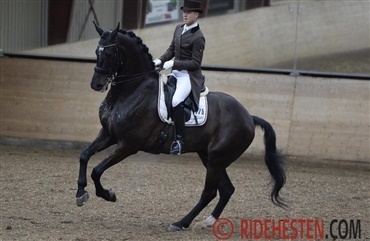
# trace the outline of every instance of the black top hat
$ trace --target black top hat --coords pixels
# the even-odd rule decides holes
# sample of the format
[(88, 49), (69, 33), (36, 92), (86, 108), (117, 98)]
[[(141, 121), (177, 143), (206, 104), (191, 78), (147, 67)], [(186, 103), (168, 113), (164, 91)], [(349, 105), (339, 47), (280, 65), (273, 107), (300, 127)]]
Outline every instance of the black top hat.
[(184, 3), (184, 7), (183, 5), (180, 9), (184, 11), (194, 11), (196, 12), (203, 13), (203, 11), (201, 7), (202, 5), (202, 1), (200, 0), (185, 0)]

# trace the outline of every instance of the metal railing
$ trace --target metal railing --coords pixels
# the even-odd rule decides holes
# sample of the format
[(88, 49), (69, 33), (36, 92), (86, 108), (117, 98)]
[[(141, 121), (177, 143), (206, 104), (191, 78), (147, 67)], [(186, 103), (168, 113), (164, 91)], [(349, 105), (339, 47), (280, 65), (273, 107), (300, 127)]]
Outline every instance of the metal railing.
[[(273, 74), (282, 75), (286, 75), (294, 77), (301, 76), (306, 76), (328, 78), (349, 79), (366, 80), (370, 81), (370, 75), (364, 74), (343, 73), (331, 72), (308, 71), (306, 70), (281, 69), (267, 68), (238, 67), (206, 65), (202, 65), (202, 70), (209, 71), (231, 72), (250, 73)], [(59, 56), (46, 56), (26, 54), (16, 53), (4, 52), (0, 54), (0, 56), (15, 58), (19, 58), (34, 59), (56, 61), (78, 62), (87, 63), (96, 63), (96, 59), (88, 58), (65, 57)]]

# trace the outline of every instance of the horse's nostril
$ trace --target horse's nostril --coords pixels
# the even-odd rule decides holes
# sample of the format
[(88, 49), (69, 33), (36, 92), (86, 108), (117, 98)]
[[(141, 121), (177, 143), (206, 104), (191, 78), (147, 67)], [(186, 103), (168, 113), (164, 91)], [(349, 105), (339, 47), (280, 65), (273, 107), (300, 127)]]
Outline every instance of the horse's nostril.
[(95, 83), (96, 84), (92, 83), (91, 84), (91, 88), (95, 90), (100, 90), (105, 86), (103, 84)]

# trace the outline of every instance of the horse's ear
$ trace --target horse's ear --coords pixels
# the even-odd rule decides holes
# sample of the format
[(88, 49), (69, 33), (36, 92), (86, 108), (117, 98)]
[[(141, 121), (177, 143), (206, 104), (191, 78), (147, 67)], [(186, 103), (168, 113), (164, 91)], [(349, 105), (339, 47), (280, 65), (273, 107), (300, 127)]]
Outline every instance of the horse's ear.
[(119, 31), (120, 23), (118, 23), (117, 27), (112, 31), (111, 36), (115, 37), (118, 33)]
[(105, 31), (101, 29), (95, 22), (94, 20), (93, 23), (97, 32), (98, 32), (101, 37), (102, 35), (104, 32)]

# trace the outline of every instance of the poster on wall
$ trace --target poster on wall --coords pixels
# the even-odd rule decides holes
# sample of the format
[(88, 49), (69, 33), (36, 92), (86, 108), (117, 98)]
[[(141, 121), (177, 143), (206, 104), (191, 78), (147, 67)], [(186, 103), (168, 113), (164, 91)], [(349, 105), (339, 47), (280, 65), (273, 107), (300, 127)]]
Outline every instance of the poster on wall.
[(229, 10), (235, 9), (234, 8), (234, 0), (210, 0), (209, 3), (208, 8), (208, 12), (209, 14), (225, 12)]
[(152, 24), (157, 23), (174, 20), (178, 20), (179, 16), (179, 7), (178, 0), (150, 0), (149, 2), (148, 0), (146, 19), (146, 24)]

